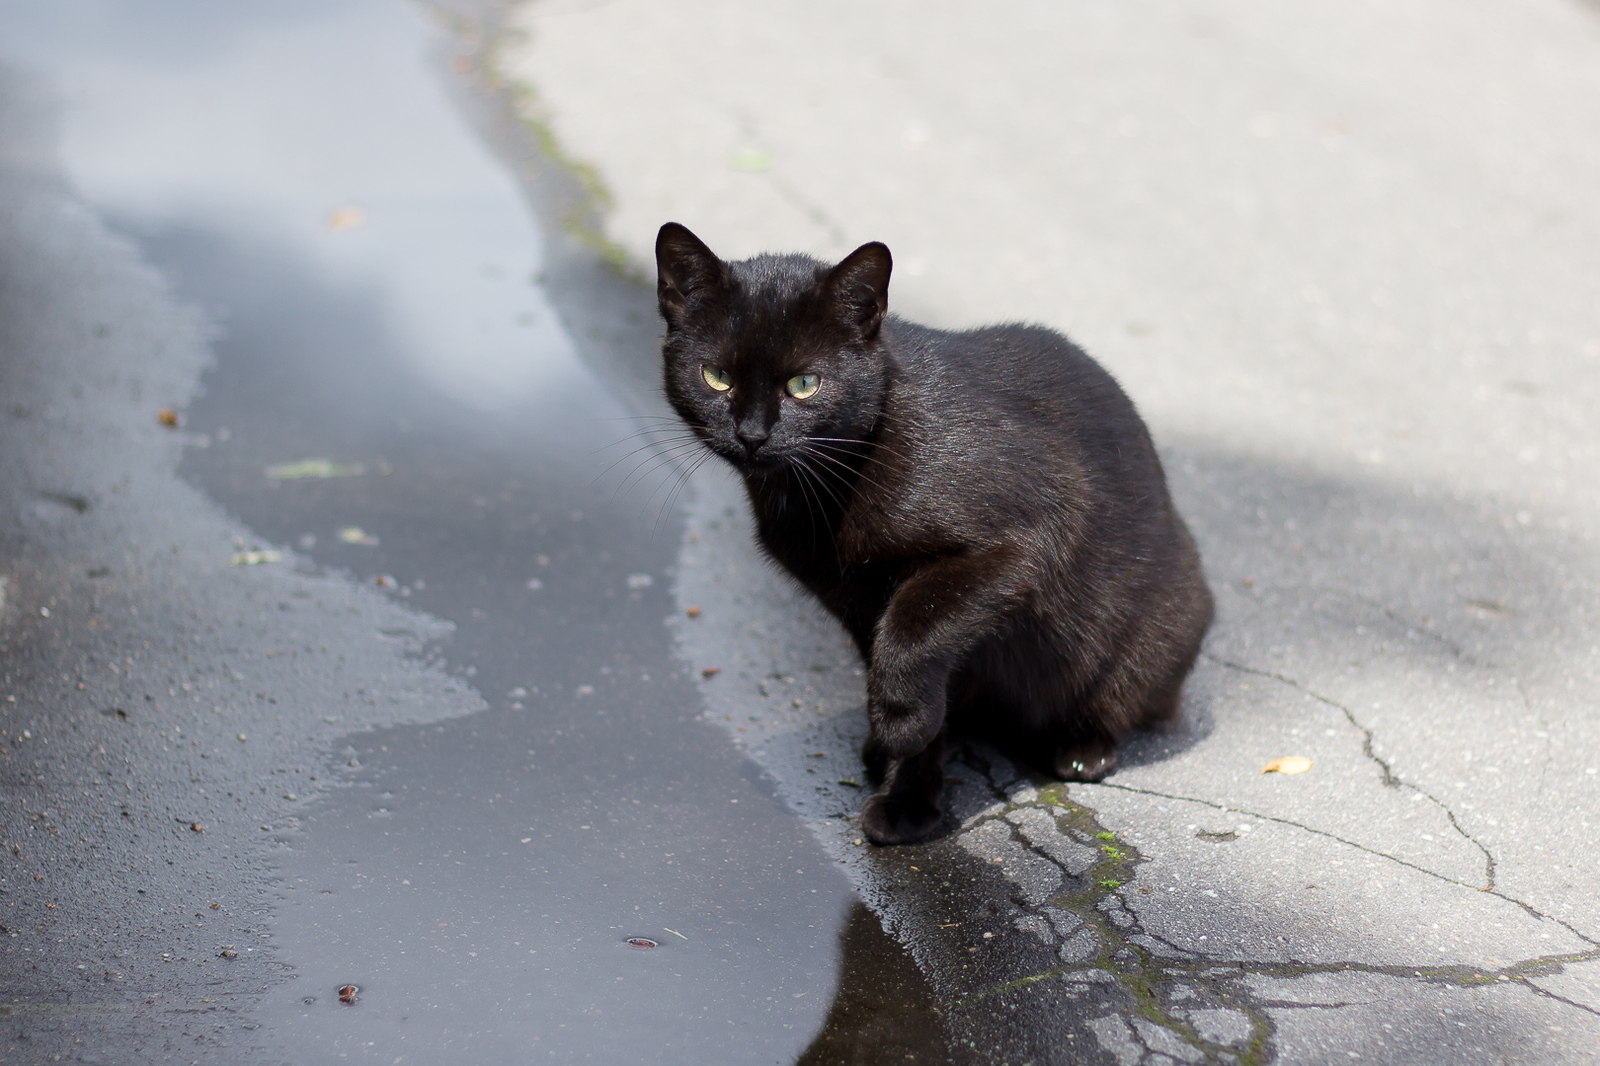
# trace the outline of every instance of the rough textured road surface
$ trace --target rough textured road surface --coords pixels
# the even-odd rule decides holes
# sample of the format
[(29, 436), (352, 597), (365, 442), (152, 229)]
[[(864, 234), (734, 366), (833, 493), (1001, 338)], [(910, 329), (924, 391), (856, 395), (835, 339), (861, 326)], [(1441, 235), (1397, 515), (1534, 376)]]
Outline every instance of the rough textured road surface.
[[(1578, 2), (1146, 6), (879, 4), (244, 2), (0, 2), (0, 1059), (9, 1062), (1305, 1063), (1567, 1063), (1600, 1057), (1600, 708), (1596, 708), (1600, 428), (1600, 13)], [(1113, 370), (1148, 417), (1219, 597), (1219, 614), (1176, 730), (1134, 738), (1116, 775), (1094, 787), (1030, 778), (989, 749), (955, 754), (947, 832), (927, 845), (878, 851), (860, 844), (862, 668), (835, 625), (756, 556), (739, 488), (710, 464), (692, 475), (660, 450), (649, 245), (667, 217), (687, 223), (727, 256), (794, 248), (831, 256), (882, 238), (897, 255), (891, 307), (939, 326), (1025, 319), (1063, 328)], [(1283, 756), (1311, 762), (1295, 775), (1261, 772)]]
[[(897, 255), (890, 309), (944, 327), (1023, 319), (1062, 328), (1114, 371), (1149, 419), (1219, 597), (1219, 614), (1174, 733), (1137, 739), (1118, 773), (1096, 787), (1023, 780), (990, 753), (970, 752), (951, 768), (959, 796), (949, 835), (931, 846), (873, 853), (853, 843), (861, 677), (835, 627), (757, 560), (738, 489), (710, 470), (696, 477), (676, 593), (704, 613), (679, 625), (694, 665), (723, 667), (707, 691), (715, 716), (769, 773), (927, 973), (958, 1059), (1005, 1062), (1573, 1062), (1600, 1056), (1600, 648), (1596, 648), (1600, 333), (1600, 11), (1564, 0), (1523, 3), (1058, 5), (607, 3), (545, 2), (520, 6), (496, 69), (526, 88), (521, 106), (610, 192), (602, 232), (621, 258), (648, 273), (654, 230), (668, 218), (686, 223), (726, 257), (792, 248), (835, 257), (876, 238)], [(1261, 772), (1290, 755), (1312, 763), (1296, 775)]]

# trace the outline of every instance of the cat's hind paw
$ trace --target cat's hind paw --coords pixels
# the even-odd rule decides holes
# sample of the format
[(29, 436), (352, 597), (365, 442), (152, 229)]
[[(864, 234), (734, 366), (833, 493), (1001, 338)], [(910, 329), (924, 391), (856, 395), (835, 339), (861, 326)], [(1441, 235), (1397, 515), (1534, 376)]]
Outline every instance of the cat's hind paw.
[(893, 845), (910, 843), (924, 839), (934, 832), (942, 821), (943, 813), (938, 804), (923, 797), (877, 793), (867, 799), (862, 808), (860, 818), (864, 834), (875, 845)]
[(1116, 745), (1101, 741), (1088, 741), (1063, 748), (1057, 756), (1054, 767), (1056, 775), (1064, 781), (1097, 782), (1105, 778), (1117, 767), (1119, 759)]

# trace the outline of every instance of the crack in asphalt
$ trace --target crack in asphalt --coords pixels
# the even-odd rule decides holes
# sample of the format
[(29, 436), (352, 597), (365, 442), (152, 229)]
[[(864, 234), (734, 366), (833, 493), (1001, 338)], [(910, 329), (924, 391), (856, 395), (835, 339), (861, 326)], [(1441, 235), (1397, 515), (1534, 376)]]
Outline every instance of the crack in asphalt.
[[(1282, 817), (1195, 797), (1103, 781), (1096, 783), (1100, 787), (1154, 797), (1198, 804), (1223, 812), (1240, 814), (1302, 830), (1308, 833), (1326, 838), (1371, 855), (1411, 869), (1444, 882), (1486, 893), (1526, 907), (1520, 901), (1494, 890), (1456, 879), (1423, 866), (1327, 831)], [(1549, 916), (1533, 911), (1534, 916), (1543, 919)]]
[[(1134, 879), (1134, 867), (1148, 861), (1130, 843), (1101, 827), (1093, 808), (1067, 800), (1067, 785), (1056, 783), (1032, 790), (1032, 798), (1022, 798), (1015, 783), (1003, 787), (994, 775), (995, 764), (976, 751), (964, 748), (958, 758), (984, 776), (997, 803), (962, 822), (961, 835), (996, 821), (1008, 826), (1010, 841), (1027, 854), (1054, 865), (1069, 888), (1046, 903), (1072, 913), (1082, 925), (1058, 940), (1064, 945), (1086, 928), (1096, 937), (1098, 950), (1088, 957), (1014, 979), (957, 999), (956, 1008), (970, 1007), (1043, 982), (1096, 971), (1111, 976), (1133, 1001), (1131, 1014), (1163, 1030), (1212, 1061), (1231, 1061), (1250, 1066), (1272, 1060), (1276, 1030), (1268, 1009), (1335, 1009), (1360, 1005), (1359, 1001), (1319, 1003), (1256, 999), (1236, 985), (1246, 976), (1292, 979), (1322, 974), (1360, 973), (1459, 989), (1514, 983), (1533, 993), (1600, 1016), (1599, 1011), (1535, 985), (1533, 978), (1560, 972), (1570, 964), (1600, 960), (1600, 944), (1519, 900), (1493, 890), (1495, 897), (1514, 903), (1538, 919), (1555, 921), (1587, 943), (1596, 944), (1594, 950), (1536, 956), (1496, 967), (1378, 964), (1355, 960), (1273, 963), (1214, 956), (1181, 948), (1147, 930), (1121, 890)], [(1161, 990), (1176, 980), (1249, 1020), (1252, 1033), (1244, 1045), (1207, 1040), (1177, 1012), (1196, 1008)], [(1045, 811), (1065, 838), (1100, 849), (1100, 859), (1081, 875), (1074, 875), (1007, 815), (1029, 808)], [(1198, 803), (1307, 830), (1404, 865), (1451, 884), (1480, 889), (1299, 823), (1201, 800), (1101, 782), (1100, 786), (1156, 797)], [(1131, 1039), (1146, 1051), (1154, 1051), (1137, 1024), (1130, 1024)], [(1172, 956), (1153, 951), (1140, 940), (1164, 946)], [(1023, 912), (1043, 917), (1042, 908), (1022, 905)]]
[(1600, 1009), (1587, 1005), (1552, 992), (1534, 983), (1530, 980), (1523, 978), (1523, 983), (1531, 990), (1542, 997), (1557, 1001), (1595, 1016), (1600, 1017)]
[[(1450, 805), (1421, 787), (1399, 777), (1388, 762), (1374, 751), (1374, 729), (1363, 724), (1349, 707), (1316, 691), (1298, 680), (1276, 672), (1257, 668), (1204, 653), (1203, 657), (1212, 662), (1235, 671), (1276, 681), (1339, 711), (1353, 727), (1363, 735), (1362, 753), (1381, 770), (1383, 786), (1395, 789), (1404, 788), (1423, 796), (1443, 811), (1454, 830), (1483, 854), (1485, 863), (1485, 886), (1475, 886), (1481, 891), (1496, 893), (1497, 861), (1491, 850), (1462, 825)], [(1385, 855), (1385, 857), (1439, 877), (1443, 876), (1411, 863)], [(1368, 851), (1372, 849), (1347, 841), (1341, 841)], [(1298, 827), (1313, 832), (1322, 832), (1302, 825)], [(1299, 824), (1280, 819), (1271, 819), (1293, 825)], [(1456, 883), (1463, 883), (1451, 878), (1443, 878)]]

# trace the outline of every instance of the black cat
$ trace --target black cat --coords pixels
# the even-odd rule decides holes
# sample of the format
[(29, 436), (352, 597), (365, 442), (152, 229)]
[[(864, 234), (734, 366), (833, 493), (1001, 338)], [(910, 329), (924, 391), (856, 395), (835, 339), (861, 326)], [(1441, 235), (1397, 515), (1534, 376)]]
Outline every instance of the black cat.
[(801, 255), (768, 255), (724, 263), (683, 225), (663, 225), (656, 246), (666, 396), (695, 434), (743, 475), (763, 549), (820, 599), (851, 633), (867, 664), (870, 731), (862, 757), (881, 786), (860, 812), (865, 833), (876, 844), (910, 842), (938, 826), (947, 730), (991, 740), (1067, 780), (1098, 781), (1116, 767), (1118, 742), (1131, 730), (1170, 719), (1214, 609), (1194, 542), (1173, 506), (1153, 443), (1131, 402), (1107, 372), (1065, 338), (1045, 328), (1011, 325), (954, 333), (925, 328), (885, 314), (892, 256), (882, 243), (866, 243), (834, 267)]

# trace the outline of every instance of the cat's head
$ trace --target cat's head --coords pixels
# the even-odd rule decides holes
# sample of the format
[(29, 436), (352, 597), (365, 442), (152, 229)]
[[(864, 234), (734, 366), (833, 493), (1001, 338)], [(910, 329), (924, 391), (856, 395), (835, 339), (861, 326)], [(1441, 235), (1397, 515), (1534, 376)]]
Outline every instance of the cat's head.
[(670, 222), (661, 227), (656, 244), (659, 309), (667, 325), (662, 345), (666, 396), (707, 445), (746, 473), (768, 471), (801, 461), (838, 442), (865, 439), (871, 432), (881, 410), (888, 369), (880, 338), (892, 261), (886, 245), (868, 242), (833, 267), (803, 255), (764, 255), (737, 262), (723, 262), (686, 227)]

